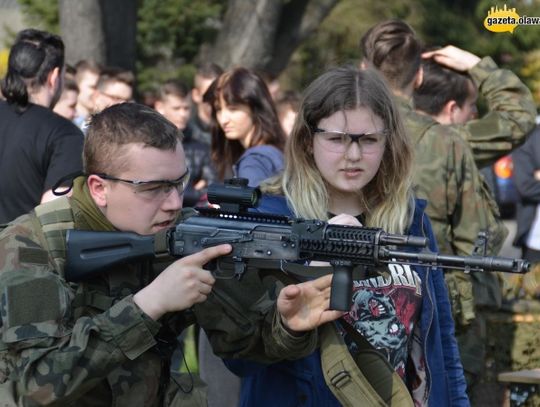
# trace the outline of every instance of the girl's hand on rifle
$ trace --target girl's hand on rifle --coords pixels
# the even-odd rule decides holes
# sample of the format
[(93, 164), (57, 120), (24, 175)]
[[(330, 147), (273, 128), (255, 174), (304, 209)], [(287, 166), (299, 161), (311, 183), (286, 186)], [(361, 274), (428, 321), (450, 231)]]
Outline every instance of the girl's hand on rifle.
[(314, 329), (323, 324), (334, 320), (342, 316), (344, 312), (329, 310), (332, 275), (329, 274), (317, 279), (294, 285), (289, 285), (283, 288), (280, 293), (277, 302), (277, 309), (281, 316), (281, 319), (285, 327), (294, 334)]

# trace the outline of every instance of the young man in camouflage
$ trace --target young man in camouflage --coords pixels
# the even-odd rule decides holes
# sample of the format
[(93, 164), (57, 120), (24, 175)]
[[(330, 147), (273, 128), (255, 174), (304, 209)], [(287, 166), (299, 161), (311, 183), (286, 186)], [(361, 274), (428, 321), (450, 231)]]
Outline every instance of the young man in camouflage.
[[(466, 51), (450, 46), (422, 55), (422, 46), (411, 27), (402, 21), (392, 20), (380, 23), (373, 27), (362, 37), (363, 65), (377, 69), (385, 78), (401, 104), (407, 130), (416, 143), (416, 160), (415, 183), (417, 195), (428, 200), (427, 212), (431, 219), (440, 252), (458, 255), (470, 255), (474, 250), (478, 233), (485, 230), (488, 234), (487, 254), (494, 255), (498, 253), (508, 232), (501, 222), (498, 209), (478, 168), (491, 164), (524, 142), (526, 135), (534, 125), (535, 107), (529, 90), (512, 72), (498, 68), (491, 58), (487, 57), (482, 59)], [(464, 124), (442, 125), (429, 116), (415, 112), (412, 103), (413, 90), (422, 84), (423, 72), (421, 65), (421, 58), (432, 58), (437, 62), (461, 72), (467, 72), (478, 90), (486, 99), (490, 111), (482, 118), (468, 121)], [(475, 303), (485, 305), (500, 305), (500, 290), (496, 277), (475, 275), (473, 281), (470, 275), (460, 272), (447, 272), (446, 277), (458, 331), (468, 331), (475, 316)], [(460, 350), (465, 371), (477, 375), (483, 367), (483, 339), (477, 334), (474, 346), (461, 346)], [(478, 278), (482, 279), (478, 284), (472, 284)]]
[[(182, 194), (189, 178), (181, 142), (181, 134), (174, 125), (150, 108), (135, 104), (121, 104), (106, 109), (92, 118), (84, 148), (84, 175), (74, 179), (73, 194), (36, 207), (34, 211), (15, 220), (0, 232), (0, 398), (2, 406), (30, 406), (48, 404), (67, 406), (151, 406), (204, 405), (203, 399), (184, 400), (190, 390), (173, 383), (169, 386), (169, 359), (179, 332), (193, 320), (193, 314), (185, 310), (213, 297), (214, 278), (210, 272), (202, 268), (207, 262), (230, 251), (230, 245), (215, 246), (176, 261), (152, 264), (146, 261), (134, 264), (113, 266), (104, 273), (77, 284), (64, 280), (65, 230), (127, 231), (145, 235), (153, 235), (174, 225), (182, 208)], [(292, 338), (285, 327), (300, 331), (312, 329), (311, 324), (287, 318), (320, 306), (323, 310), (329, 304), (316, 299), (329, 292), (330, 279), (322, 286), (309, 285), (317, 306), (305, 301), (307, 285), (301, 284), (282, 290), (277, 303), (271, 300), (251, 314), (234, 309), (233, 316), (243, 315), (242, 323), (236, 323), (226, 305), (214, 298), (210, 305), (195, 312), (208, 329), (219, 327), (219, 332), (210, 335), (221, 354), (245, 356), (255, 347), (258, 359), (277, 360), (287, 356), (280, 346), (282, 340), (294, 345), (299, 357), (314, 349), (314, 335), (307, 334)], [(247, 287), (246, 300), (252, 294)]]

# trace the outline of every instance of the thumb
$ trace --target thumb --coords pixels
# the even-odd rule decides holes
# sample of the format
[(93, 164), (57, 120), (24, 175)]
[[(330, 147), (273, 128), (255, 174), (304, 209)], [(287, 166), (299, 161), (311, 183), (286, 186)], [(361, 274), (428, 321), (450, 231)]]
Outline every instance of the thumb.
[(212, 260), (216, 258), (227, 254), (231, 252), (232, 246), (228, 244), (224, 244), (216, 246), (207, 248), (201, 251), (188, 256), (181, 260), (183, 264), (195, 265), (201, 267)]

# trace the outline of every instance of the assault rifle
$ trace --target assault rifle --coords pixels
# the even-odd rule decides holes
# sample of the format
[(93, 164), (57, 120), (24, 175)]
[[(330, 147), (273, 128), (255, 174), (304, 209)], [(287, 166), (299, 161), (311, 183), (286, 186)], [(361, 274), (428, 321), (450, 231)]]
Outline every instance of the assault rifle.
[[(356, 227), (330, 224), (321, 220), (306, 220), (248, 211), (257, 206), (260, 195), (259, 188), (247, 188), (247, 180), (233, 179), (222, 185), (212, 185), (208, 190), (208, 202), (220, 205), (220, 209), (198, 208), (196, 215), (189, 217), (170, 229), (151, 236), (141, 236), (133, 233), (72, 230), (67, 231), (67, 254), (65, 270), (66, 280), (75, 282), (85, 280), (103, 271), (113, 265), (161, 256), (169, 256), (173, 259), (193, 254), (205, 248), (225, 243), (232, 244), (232, 253), (216, 260), (211, 268), (216, 275), (228, 274), (241, 280), (248, 267), (279, 270), (297, 277), (313, 277), (333, 271), (330, 308), (338, 310), (350, 310), (353, 279), (352, 269), (357, 266), (375, 266), (385, 263), (395, 262), (413, 265), (459, 269), (467, 271), (496, 271), (516, 273), (525, 273), (529, 267), (528, 262), (519, 259), (479, 256), (456, 256), (434, 253), (427, 250), (428, 239), (417, 236), (390, 234), (378, 228)], [(329, 262), (332, 268), (308, 266), (311, 261)], [(401, 251), (400, 247), (410, 249)]]

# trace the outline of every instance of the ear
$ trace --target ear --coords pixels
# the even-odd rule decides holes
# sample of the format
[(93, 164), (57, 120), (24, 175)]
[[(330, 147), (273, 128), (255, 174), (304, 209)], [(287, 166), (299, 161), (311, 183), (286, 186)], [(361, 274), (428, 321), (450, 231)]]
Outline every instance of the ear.
[(163, 107), (163, 102), (160, 100), (156, 100), (155, 104), (154, 105), (154, 109), (159, 113), (163, 115), (164, 114)]
[(414, 81), (414, 89), (418, 89), (422, 84), (423, 83), (423, 79), (424, 73), (423, 66), (421, 65), (418, 70), (415, 76)]
[(193, 88), (191, 92), (191, 97), (192, 101), (196, 104), (198, 104), (202, 103), (202, 95), (198, 88)]
[(446, 125), (453, 124), (453, 115), (456, 110), (459, 106), (457, 104), (455, 100), (449, 100), (443, 107), (439, 113), (437, 115), (436, 120), (440, 123)]
[(362, 70), (366, 70), (368, 67), (368, 65), (364, 59), (362, 59), (359, 64), (359, 68)]
[(60, 67), (56, 67), (48, 74), (47, 79), (47, 85), (48, 85), (50, 89), (56, 89), (56, 87), (61, 79), (61, 77), (62, 71)]
[(106, 183), (103, 179), (96, 175), (94, 174), (88, 176), (87, 183), (90, 194), (97, 206), (104, 209), (107, 205), (107, 191), (108, 187)]

